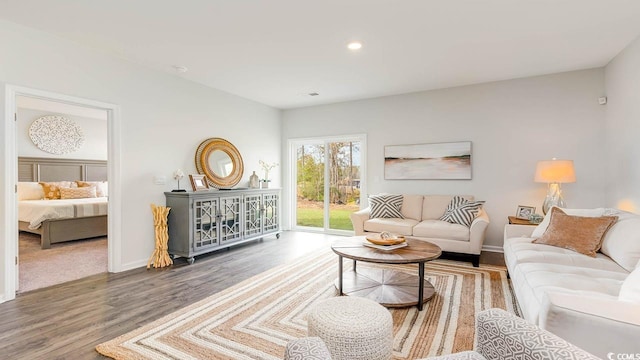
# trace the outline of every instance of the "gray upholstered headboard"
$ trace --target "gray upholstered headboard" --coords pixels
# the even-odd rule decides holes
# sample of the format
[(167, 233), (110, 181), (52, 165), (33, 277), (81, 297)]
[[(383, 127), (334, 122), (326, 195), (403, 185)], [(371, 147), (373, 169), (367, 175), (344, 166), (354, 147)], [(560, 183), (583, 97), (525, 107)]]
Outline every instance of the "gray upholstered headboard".
[(85, 160), (67, 159), (45, 158), (18, 157), (18, 181), (25, 182), (48, 181), (72, 181), (76, 180), (87, 181), (107, 181), (107, 161), (101, 160)]

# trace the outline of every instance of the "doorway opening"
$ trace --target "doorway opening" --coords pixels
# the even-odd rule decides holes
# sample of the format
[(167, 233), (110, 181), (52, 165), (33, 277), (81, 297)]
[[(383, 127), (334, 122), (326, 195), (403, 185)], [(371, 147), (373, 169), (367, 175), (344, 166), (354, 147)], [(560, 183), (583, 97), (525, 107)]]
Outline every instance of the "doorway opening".
[(310, 231), (318, 231), (335, 234), (349, 234), (353, 232), (350, 214), (359, 210), (361, 198), (366, 194), (364, 190), (365, 167), (366, 139), (365, 135), (355, 135), (351, 136), (293, 140), (290, 144), (291, 158), (296, 160), (292, 163), (292, 202), (292, 223), (295, 230)]
[[(106, 272), (108, 265), (107, 210), (108, 186), (107, 175), (108, 161), (107, 128), (107, 110), (74, 105), (19, 94), (16, 98), (16, 139), (18, 171), (17, 193), (19, 230), (18, 239), (18, 277), (17, 292), (22, 293)], [(60, 187), (61, 199), (54, 199), (42, 189), (54, 184)], [(71, 215), (78, 221), (67, 219)]]
[(11, 85), (5, 85), (5, 107), (4, 140), (7, 150), (3, 155), (5, 179), (3, 191), (7, 206), (3, 215), (5, 224), (3, 245), (4, 261), (4, 277), (2, 302), (14, 299), (19, 286), (19, 231), (17, 197), (17, 188), (19, 176), (18, 166), (17, 125), (17, 114), (19, 97), (23, 97), (44, 100), (91, 110), (98, 110), (106, 113), (107, 145), (107, 156), (109, 161), (106, 167), (106, 176), (108, 181), (109, 195), (108, 215), (106, 220), (109, 237), (107, 248), (107, 272), (117, 272), (121, 270), (121, 215), (119, 210), (121, 206), (121, 194), (119, 163), (120, 153), (119, 136), (121, 119), (119, 106), (111, 104), (44, 91)]

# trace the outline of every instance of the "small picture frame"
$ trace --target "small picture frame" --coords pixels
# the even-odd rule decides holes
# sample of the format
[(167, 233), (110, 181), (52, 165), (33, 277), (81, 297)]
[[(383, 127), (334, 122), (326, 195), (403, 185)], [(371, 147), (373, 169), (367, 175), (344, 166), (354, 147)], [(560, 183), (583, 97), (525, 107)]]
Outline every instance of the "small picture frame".
[(204, 175), (200, 175), (190, 174), (189, 176), (193, 192), (194, 191), (200, 191), (207, 190), (210, 188), (209, 187)]
[(535, 207), (518, 205), (516, 213), (516, 218), (519, 219), (525, 220), (529, 220), (530, 216), (534, 214), (535, 214)]

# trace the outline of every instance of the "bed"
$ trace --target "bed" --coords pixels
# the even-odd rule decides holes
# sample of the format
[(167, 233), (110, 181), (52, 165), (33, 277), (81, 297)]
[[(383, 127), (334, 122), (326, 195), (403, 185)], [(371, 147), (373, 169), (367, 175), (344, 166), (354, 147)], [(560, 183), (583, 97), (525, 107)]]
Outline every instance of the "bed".
[[(106, 236), (108, 227), (107, 212), (108, 205), (106, 185), (107, 173), (107, 161), (64, 159), (36, 158), (19, 157), (18, 162), (18, 202), (19, 230), (40, 235), (42, 249), (50, 248), (51, 244), (95, 237)], [(34, 193), (39, 187), (38, 182), (67, 182), (76, 186), (76, 181), (99, 183), (104, 193), (99, 193), (100, 197), (84, 199), (41, 200)]]

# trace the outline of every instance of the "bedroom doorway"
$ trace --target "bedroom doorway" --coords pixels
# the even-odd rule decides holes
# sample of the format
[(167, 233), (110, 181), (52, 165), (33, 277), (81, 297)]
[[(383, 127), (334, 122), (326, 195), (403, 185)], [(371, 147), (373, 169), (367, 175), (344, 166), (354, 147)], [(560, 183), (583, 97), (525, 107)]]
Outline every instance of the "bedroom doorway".
[[(119, 208), (120, 201), (119, 194), (118, 162), (120, 150), (116, 135), (120, 125), (119, 107), (116, 105), (26, 88), (6, 85), (5, 90), (5, 118), (12, 121), (6, 121), (4, 127), (7, 152), (4, 157), (5, 179), (16, 179), (15, 183), (5, 182), (4, 195), (8, 205), (4, 218), (5, 228), (4, 255), (4, 267), (5, 271), (3, 295), (3, 301), (14, 299), (19, 286), (20, 274), (19, 270), (20, 256), (39, 249), (39, 239), (34, 240), (36, 245), (25, 249), (22, 255), (19, 251), (18, 206), (11, 208), (11, 204), (17, 204), (17, 183), (20, 176), (24, 176), (24, 168), (18, 169), (18, 158), (24, 155), (19, 145), (18, 131), (22, 131), (17, 118), (21, 109), (25, 107), (23, 101), (34, 100), (64, 108), (85, 111), (84, 115), (91, 113), (99, 113), (102, 120), (103, 135), (102, 152), (106, 154), (104, 170), (105, 181), (108, 179), (109, 197), (108, 217), (104, 216), (105, 228), (108, 228), (109, 238), (103, 237), (101, 253), (106, 261), (101, 271), (116, 272), (120, 267), (121, 242), (120, 229), (121, 217), (113, 210)], [(72, 264), (70, 272), (77, 273), (81, 265), (73, 261), (62, 259), (63, 263)], [(78, 245), (83, 241), (55, 244), (59, 248), (66, 248), (69, 244)], [(60, 115), (66, 112), (44, 107), (46, 112)], [(97, 129), (89, 127), (86, 136)], [(74, 279), (61, 277), (62, 283)], [(70, 251), (57, 250), (65, 255)], [(93, 152), (96, 143), (92, 141)], [(39, 171), (38, 165), (33, 171)], [(28, 237), (34, 234), (24, 233)]]
[[(19, 230), (18, 239), (18, 277), (17, 292), (22, 293), (106, 272), (108, 263), (107, 210), (108, 183), (107, 178), (108, 151), (107, 136), (108, 111), (38, 98), (19, 95), (16, 99), (16, 136), (18, 172), (18, 184), (17, 191)], [(60, 191), (44, 192), (49, 185), (60, 186)], [(61, 220), (70, 216), (75, 218)]]

